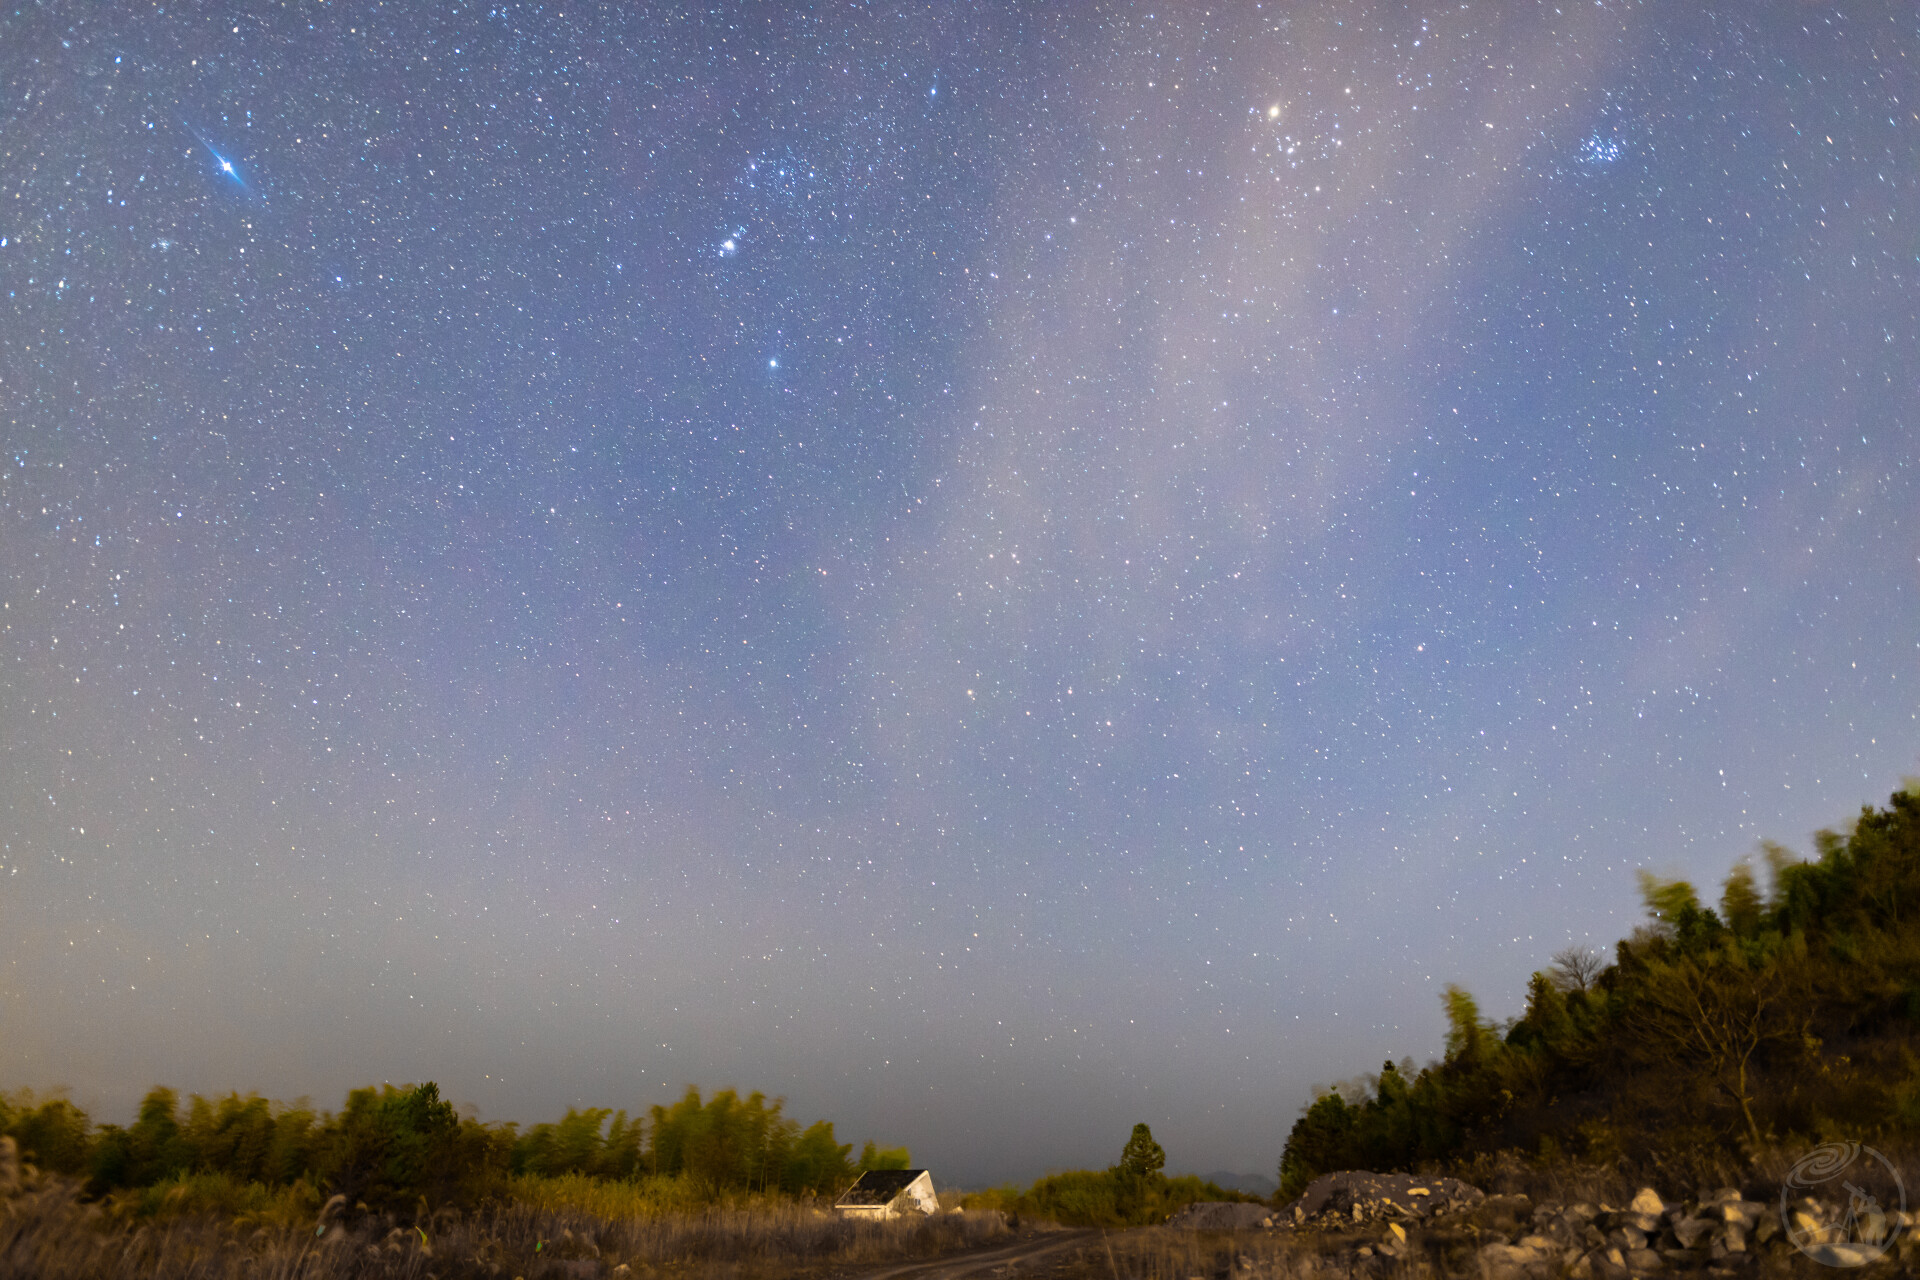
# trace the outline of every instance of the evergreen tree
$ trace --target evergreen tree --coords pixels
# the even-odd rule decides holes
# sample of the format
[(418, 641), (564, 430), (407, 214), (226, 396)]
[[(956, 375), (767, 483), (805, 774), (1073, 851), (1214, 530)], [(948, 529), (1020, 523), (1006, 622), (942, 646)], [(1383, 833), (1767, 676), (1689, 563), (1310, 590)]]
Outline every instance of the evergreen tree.
[(1152, 1136), (1147, 1123), (1137, 1123), (1122, 1153), (1119, 1168), (1123, 1173), (1137, 1177), (1146, 1177), (1160, 1173), (1165, 1163), (1165, 1152)]

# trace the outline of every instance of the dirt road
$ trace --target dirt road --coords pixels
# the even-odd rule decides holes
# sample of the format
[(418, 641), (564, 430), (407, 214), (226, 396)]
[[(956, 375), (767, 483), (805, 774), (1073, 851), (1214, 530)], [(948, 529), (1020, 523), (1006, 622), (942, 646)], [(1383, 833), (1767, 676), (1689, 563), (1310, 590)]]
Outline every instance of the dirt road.
[(1043, 1233), (996, 1249), (894, 1266), (862, 1274), (858, 1280), (954, 1280), (992, 1273), (1015, 1276), (1027, 1271), (1037, 1261), (1096, 1240), (1100, 1234), (1097, 1230), (1079, 1229)]

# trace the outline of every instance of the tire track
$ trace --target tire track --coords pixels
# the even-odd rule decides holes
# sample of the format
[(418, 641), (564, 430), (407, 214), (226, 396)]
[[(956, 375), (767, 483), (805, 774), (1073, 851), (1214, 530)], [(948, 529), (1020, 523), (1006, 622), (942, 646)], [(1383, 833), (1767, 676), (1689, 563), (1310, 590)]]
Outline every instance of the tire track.
[(1098, 1232), (1084, 1229), (1049, 1233), (991, 1251), (944, 1258), (897, 1266), (861, 1274), (857, 1280), (958, 1280), (992, 1268), (1003, 1266), (1014, 1267), (1087, 1243), (1097, 1237)]

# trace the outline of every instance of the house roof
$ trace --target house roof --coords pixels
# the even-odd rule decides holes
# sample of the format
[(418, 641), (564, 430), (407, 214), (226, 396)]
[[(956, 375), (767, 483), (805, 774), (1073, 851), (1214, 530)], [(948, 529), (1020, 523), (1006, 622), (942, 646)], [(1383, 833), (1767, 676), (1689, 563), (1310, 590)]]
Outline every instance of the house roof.
[(836, 1204), (844, 1206), (884, 1206), (890, 1203), (916, 1180), (928, 1172), (924, 1169), (907, 1169), (903, 1170), (869, 1170), (862, 1173), (850, 1189), (837, 1200)]

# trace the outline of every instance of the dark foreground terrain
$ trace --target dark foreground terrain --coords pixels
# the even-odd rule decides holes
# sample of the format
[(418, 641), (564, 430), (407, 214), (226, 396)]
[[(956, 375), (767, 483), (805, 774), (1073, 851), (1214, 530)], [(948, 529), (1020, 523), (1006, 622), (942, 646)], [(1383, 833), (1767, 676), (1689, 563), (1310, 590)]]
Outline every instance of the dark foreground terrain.
[(302, 1220), (245, 1213), (130, 1211), (126, 1202), (86, 1200), (81, 1183), (24, 1166), (0, 1137), (0, 1278), (206, 1280), (428, 1280), (640, 1277), (675, 1280), (1277, 1280), (1349, 1277), (1509, 1280), (1614, 1280), (1630, 1276), (1920, 1275), (1920, 1238), (1894, 1169), (1848, 1168), (1807, 1194), (1716, 1189), (1670, 1200), (1651, 1190), (1570, 1185), (1559, 1197), (1485, 1193), (1457, 1179), (1358, 1173), (1327, 1174), (1279, 1209), (1246, 1202), (1190, 1205), (1165, 1225), (1123, 1230), (1069, 1228), (991, 1210), (957, 1211), (880, 1223), (851, 1222), (818, 1204), (784, 1203), (609, 1218), (508, 1200), (475, 1212), (355, 1213), (338, 1197)]

